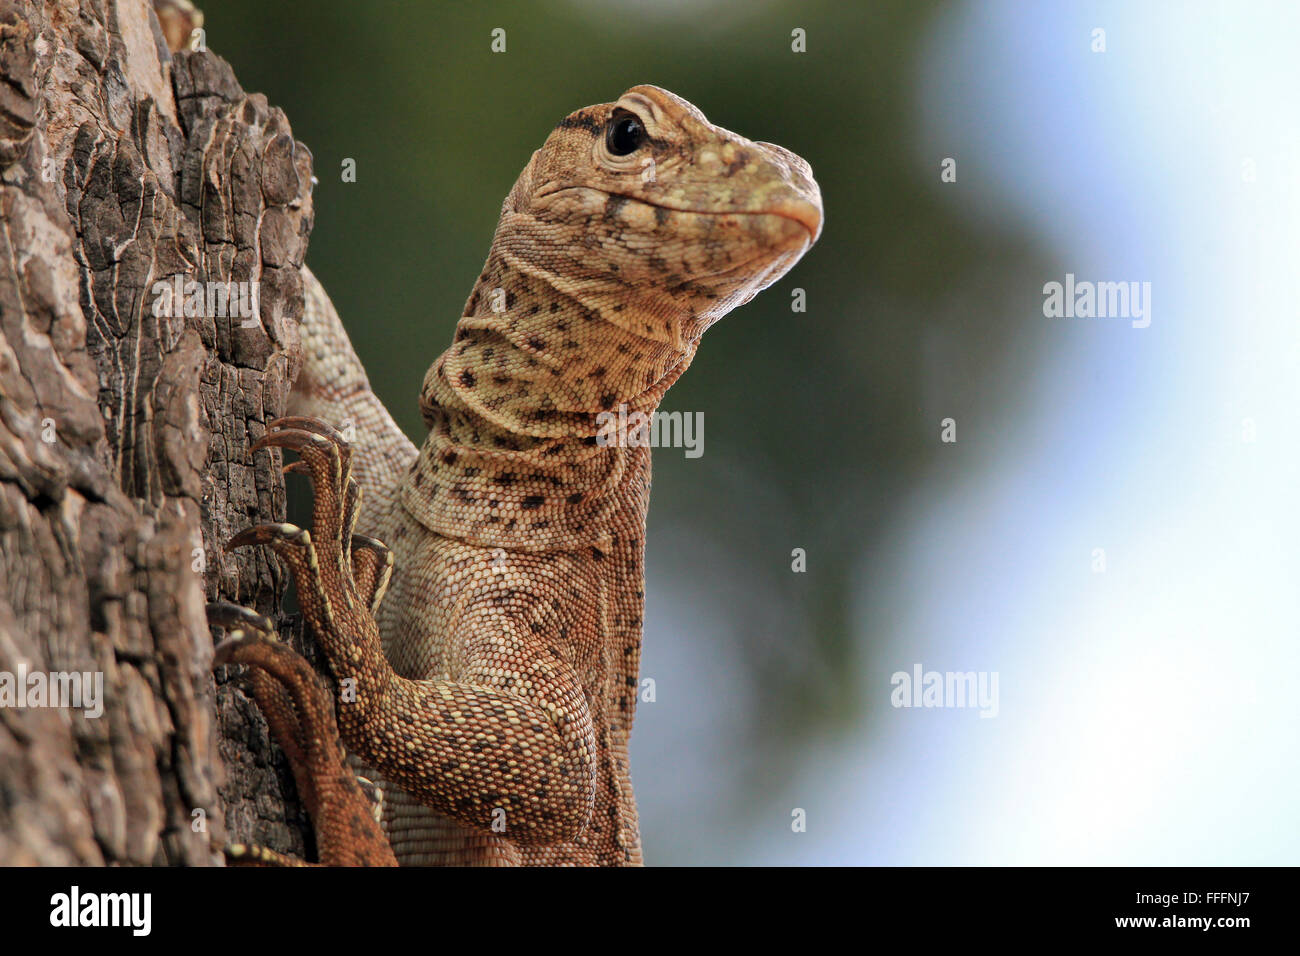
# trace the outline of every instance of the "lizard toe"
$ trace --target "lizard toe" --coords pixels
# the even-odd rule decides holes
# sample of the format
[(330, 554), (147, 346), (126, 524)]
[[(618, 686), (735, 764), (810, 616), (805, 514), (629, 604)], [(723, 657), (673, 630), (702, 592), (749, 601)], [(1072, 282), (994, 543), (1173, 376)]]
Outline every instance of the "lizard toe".
[(308, 546), (312, 543), (310, 531), (289, 523), (267, 523), (252, 526), (232, 536), (227, 543), (227, 549), (231, 549), (255, 545), (271, 545), (284, 544), (294, 546)]
[(361, 601), (373, 612), (377, 609), (387, 588), (393, 570), (394, 560), (392, 553), (383, 543), (367, 535), (352, 534), (351, 561), (352, 573), (356, 592)]
[(259, 845), (238, 843), (225, 845), (223, 851), (228, 865), (276, 867), (303, 867), (309, 865), (305, 862)]
[(268, 429), (276, 429), (290, 428), (313, 432), (327, 438), (343, 448), (348, 448), (348, 443), (340, 431), (324, 420), (317, 418), (305, 416), (284, 416), (271, 421), (267, 424)]
[(270, 619), (248, 608), (228, 602), (221, 601), (209, 603), (206, 607), (206, 614), (209, 624), (223, 629), (229, 632), (237, 629), (257, 631), (269, 634), (274, 633), (274, 626)]

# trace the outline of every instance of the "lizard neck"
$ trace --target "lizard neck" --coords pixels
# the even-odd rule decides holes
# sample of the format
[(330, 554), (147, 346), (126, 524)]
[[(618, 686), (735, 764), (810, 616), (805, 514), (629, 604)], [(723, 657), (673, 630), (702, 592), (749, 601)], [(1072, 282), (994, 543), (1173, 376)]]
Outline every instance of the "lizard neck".
[(620, 532), (640, 534), (649, 501), (650, 448), (598, 440), (604, 412), (653, 413), (668, 388), (689, 366), (705, 323), (688, 310), (666, 301), (657, 306), (638, 301), (630, 288), (606, 277), (565, 284), (537, 269), (526, 269), (495, 247), (468, 301), (453, 342), (427, 372), (419, 402), (430, 431), (413, 468), (401, 485), (400, 498), (403, 508), (430, 530), (477, 546), (532, 551), (567, 550), (591, 546), (607, 551)]

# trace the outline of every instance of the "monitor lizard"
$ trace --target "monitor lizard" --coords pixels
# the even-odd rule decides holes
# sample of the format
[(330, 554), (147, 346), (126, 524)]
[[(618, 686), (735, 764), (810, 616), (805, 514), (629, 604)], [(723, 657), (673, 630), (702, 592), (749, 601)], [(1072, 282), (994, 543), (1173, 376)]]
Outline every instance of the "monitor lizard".
[[(325, 862), (484, 865), (629, 865), (643, 862), (626, 752), (637, 698), (643, 614), (645, 525), (650, 481), (650, 448), (602, 430), (601, 412), (650, 413), (690, 363), (705, 329), (784, 275), (816, 241), (822, 228), (821, 194), (807, 162), (781, 147), (744, 138), (710, 123), (696, 107), (664, 89), (645, 85), (565, 117), (535, 152), (504, 202), (490, 251), (448, 348), (427, 371), (419, 400), (429, 435), (417, 452), (379, 402), (329, 300), (308, 271), (303, 365), (286, 418), (271, 422), (253, 449), (292, 449), (313, 487), (312, 528), (263, 524), (237, 534), (229, 546), (269, 544), (290, 567), (302, 608), (338, 684), (335, 727), (322, 687), (249, 612), (219, 650), (219, 661), (250, 663), (261, 675), (253, 690), (296, 770)], [(383, 830), (362, 819), (365, 799), (335, 750), (311, 744), (337, 735), (384, 787)], [(246, 846), (231, 856), (284, 863)]]

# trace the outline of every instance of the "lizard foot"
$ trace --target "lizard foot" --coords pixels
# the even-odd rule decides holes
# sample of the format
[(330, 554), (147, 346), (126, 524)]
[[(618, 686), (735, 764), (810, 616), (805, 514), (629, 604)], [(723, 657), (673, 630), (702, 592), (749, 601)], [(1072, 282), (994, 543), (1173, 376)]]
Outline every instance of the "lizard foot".
[[(226, 631), (227, 636), (214, 651), (214, 666), (241, 664), (250, 666), (253, 695), (274, 736), (288, 758), (301, 797), (314, 824), (321, 865), (397, 865), (373, 812), (373, 803), (344, 762), (330, 696), (320, 678), (300, 655), (275, 638), (271, 620), (248, 609), (226, 603), (208, 605), (209, 623)], [(224, 848), (228, 862), (239, 865), (292, 866), (307, 864), (263, 847), (235, 844)]]
[(391, 552), (380, 540), (354, 533), (362, 489), (351, 475), (351, 449), (338, 431), (323, 421), (301, 417), (286, 417), (269, 422), (267, 434), (253, 444), (252, 451), (274, 447), (297, 451), (301, 460), (285, 465), (282, 471), (307, 475), (313, 486), (313, 527), (311, 532), (286, 524), (268, 524), (251, 527), (232, 538), (228, 546), (237, 547), (253, 544), (267, 544), (290, 565), (306, 614), (313, 625), (330, 622), (336, 609), (350, 615), (357, 605), (372, 613), (382, 599), (393, 570)]

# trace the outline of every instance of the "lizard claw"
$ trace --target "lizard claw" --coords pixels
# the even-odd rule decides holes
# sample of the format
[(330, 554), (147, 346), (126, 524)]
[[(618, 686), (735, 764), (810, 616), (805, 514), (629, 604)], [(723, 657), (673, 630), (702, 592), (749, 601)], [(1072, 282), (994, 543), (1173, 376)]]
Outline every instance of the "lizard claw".
[(215, 647), (213, 657), (213, 667), (250, 662), (240, 659), (242, 650), (252, 645), (263, 644), (278, 644), (274, 626), (270, 619), (249, 609), (226, 602), (215, 602), (207, 605), (207, 617), (210, 625), (218, 627), (226, 632), (226, 638)]
[(221, 601), (207, 604), (206, 614), (209, 624), (220, 627), (228, 632), (247, 629), (269, 634), (273, 634), (275, 629), (270, 619), (247, 608), (227, 602)]
[(394, 562), (392, 552), (380, 540), (361, 534), (353, 534), (351, 552), (354, 585), (358, 595), (372, 613), (377, 609), (387, 589), (391, 576)]
[(391, 552), (383, 542), (373, 537), (358, 533), (353, 533), (352, 540), (354, 549), (359, 547), (388, 555), (391, 559)]
[[(253, 525), (235, 535), (226, 544), (227, 549), (267, 544), (288, 566), (297, 586), (299, 599), (310, 620), (332, 620), (333, 608), (326, 584), (322, 576), (316, 548), (310, 531), (288, 523)], [(321, 617), (311, 617), (314, 613)]]
[(312, 482), (314, 501), (313, 524), (318, 536), (324, 539), (339, 538), (345, 564), (350, 559), (349, 548), (361, 502), (362, 490), (350, 473), (351, 448), (340, 432), (328, 423), (312, 418), (291, 416), (272, 420), (267, 426), (268, 432), (252, 444), (251, 451), (277, 447), (297, 452), (301, 456), (299, 461), (282, 466), (283, 473), (304, 474)]
[(311, 535), (309, 531), (289, 523), (267, 523), (249, 527), (231, 537), (226, 544), (227, 549), (266, 544), (274, 546), (278, 544), (297, 546), (311, 546)]
[(275, 447), (280, 447), (298, 451), (312, 445), (326, 447), (331, 445), (330, 440), (322, 435), (302, 429), (284, 428), (268, 432), (254, 442), (249, 450), (256, 451), (264, 448)]
[(251, 451), (272, 447), (280, 447), (300, 451), (314, 444), (320, 448), (331, 447), (337, 452), (341, 472), (345, 474), (350, 471), (351, 447), (340, 431), (322, 420), (300, 416), (287, 416), (271, 420), (267, 425), (267, 432), (251, 446)]
[(216, 646), (213, 657), (213, 667), (245, 662), (236, 659), (241, 649), (253, 644), (270, 643), (279, 643), (275, 635), (275, 628), (270, 619), (247, 608), (227, 602), (212, 602), (205, 607), (209, 624), (226, 631), (226, 638)]
[(294, 428), (312, 432), (323, 436), (344, 448), (348, 448), (348, 443), (341, 432), (333, 426), (321, 419), (303, 416), (283, 416), (269, 422), (267, 427), (271, 429), (288, 428)]

